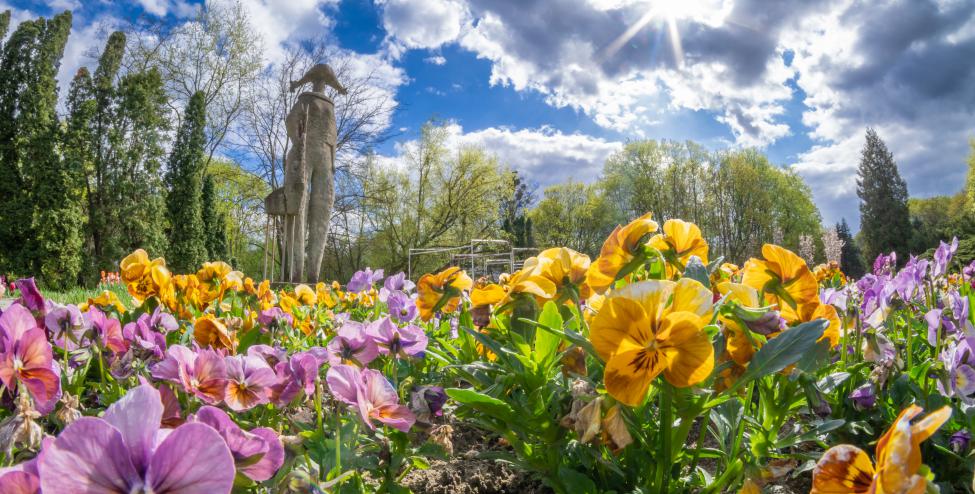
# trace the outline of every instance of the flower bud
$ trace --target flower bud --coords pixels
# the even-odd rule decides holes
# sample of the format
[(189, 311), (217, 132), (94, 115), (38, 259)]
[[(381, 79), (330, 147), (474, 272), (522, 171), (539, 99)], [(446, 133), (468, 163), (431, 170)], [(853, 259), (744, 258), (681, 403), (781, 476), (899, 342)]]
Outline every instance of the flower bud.
[(963, 429), (951, 435), (949, 439), (949, 444), (953, 452), (959, 455), (964, 455), (968, 452), (971, 439), (971, 434), (967, 429)]
[(853, 403), (856, 409), (861, 411), (874, 407), (876, 403), (877, 397), (872, 383), (866, 383), (853, 391), (849, 396)]

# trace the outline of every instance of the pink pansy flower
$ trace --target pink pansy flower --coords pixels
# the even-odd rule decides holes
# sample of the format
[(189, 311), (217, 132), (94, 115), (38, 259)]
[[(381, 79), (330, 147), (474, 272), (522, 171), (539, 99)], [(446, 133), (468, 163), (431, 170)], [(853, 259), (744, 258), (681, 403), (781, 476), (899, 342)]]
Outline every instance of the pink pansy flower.
[(37, 461), (42, 492), (65, 494), (105, 493), (202, 494), (225, 494), (231, 492), (235, 475), (234, 459), (228, 447), (216, 430), (204, 424), (188, 423), (171, 430), (160, 430), (163, 407), (159, 392), (149, 385), (142, 385), (131, 390), (120, 400), (109, 407), (102, 418), (83, 417), (72, 423), (55, 439), (45, 441)]
[(270, 398), (270, 387), (278, 383), (278, 377), (262, 358), (254, 356), (227, 356), (225, 360), (227, 372), (227, 385), (224, 401), (233, 411), (243, 411), (268, 402)]
[(348, 364), (363, 367), (367, 365), (378, 356), (379, 349), (376, 343), (366, 330), (365, 325), (354, 321), (350, 321), (343, 324), (335, 336), (326, 347), (326, 358), (332, 365), (339, 364)]
[(284, 448), (275, 431), (269, 428), (256, 428), (250, 431), (244, 431), (231, 419), (227, 413), (217, 408), (209, 406), (203, 406), (191, 420), (208, 425), (218, 432), (226, 443), (233, 457), (238, 471), (255, 482), (261, 482), (272, 478), (284, 462)]
[(350, 405), (356, 406), (362, 419), (370, 428), (374, 429), (373, 419), (404, 432), (409, 431), (416, 419), (408, 407), (399, 403), (399, 398), (394, 388), (379, 371), (368, 369), (361, 370), (356, 367), (339, 364), (331, 367), (327, 372), (326, 381), (331, 392), (336, 399)]
[(287, 406), (303, 389), (307, 396), (313, 396), (315, 392), (315, 384), (319, 370), (323, 363), (323, 359), (318, 356), (316, 352), (307, 351), (295, 353), (287, 362), (279, 362), (275, 367), (278, 382), (271, 387), (271, 400), (280, 406)]
[(403, 358), (414, 356), (422, 356), (428, 344), (428, 338), (422, 329), (414, 325), (409, 325), (405, 327), (398, 327), (388, 316), (369, 324), (367, 332), (379, 347), (380, 353), (396, 357)]
[(206, 403), (215, 404), (223, 400), (227, 383), (226, 365), (222, 356), (213, 350), (207, 349), (200, 349), (195, 352), (187, 347), (180, 345), (173, 345), (166, 352), (166, 357), (160, 362), (151, 367), (151, 373), (154, 378), (170, 381), (181, 385), (186, 392), (192, 394)]
[(0, 494), (40, 494), (40, 482), (35, 458), (26, 462), (6, 468), (0, 468)]
[(18, 390), (18, 384), (23, 384), (33, 399), (38, 412), (45, 415), (52, 411), (61, 395), (59, 368), (53, 362), (53, 352), (44, 329), (37, 326), (36, 321), (31, 312), (20, 304), (12, 304), (0, 317), (0, 381), (10, 391)]
[(89, 319), (93, 328), (98, 336), (102, 346), (117, 355), (125, 353), (128, 348), (128, 343), (124, 337), (120, 321), (107, 315), (97, 307), (92, 306), (87, 313)]

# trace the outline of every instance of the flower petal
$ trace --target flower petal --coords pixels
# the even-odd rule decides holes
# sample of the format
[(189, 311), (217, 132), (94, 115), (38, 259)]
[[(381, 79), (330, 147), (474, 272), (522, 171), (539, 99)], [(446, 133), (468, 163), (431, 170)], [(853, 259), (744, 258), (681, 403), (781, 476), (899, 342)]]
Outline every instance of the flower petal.
[(103, 419), (82, 417), (65, 428), (57, 438), (45, 444), (39, 457), (38, 467), (41, 480), (41, 487), (44, 492), (70, 494), (113, 493), (128, 493), (131, 487), (141, 484), (141, 479), (130, 458), (130, 453), (120, 432)]
[(163, 413), (163, 406), (159, 392), (149, 384), (143, 384), (129, 391), (118, 401), (109, 406), (104, 415), (104, 420), (119, 430), (130, 452), (132, 461), (137, 471), (145, 471), (151, 454), (155, 433), (159, 428)]
[(231, 492), (235, 475), (234, 460), (228, 447), (217, 431), (206, 425), (198, 423), (187, 423), (172, 431), (158, 446), (149, 464), (146, 480), (156, 494), (226, 494)]
[(858, 448), (850, 445), (841, 445), (830, 448), (817, 463), (813, 473), (813, 485), (810, 494), (860, 494), (870, 492), (874, 471), (874, 467), (866, 453)]

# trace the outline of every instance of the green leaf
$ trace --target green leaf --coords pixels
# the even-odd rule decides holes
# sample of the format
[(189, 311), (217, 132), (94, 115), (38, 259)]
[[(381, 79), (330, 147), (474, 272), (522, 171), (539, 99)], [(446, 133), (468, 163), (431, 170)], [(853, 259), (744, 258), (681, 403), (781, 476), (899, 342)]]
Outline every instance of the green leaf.
[(771, 339), (754, 355), (745, 372), (735, 385), (738, 385), (777, 372), (799, 361), (803, 356), (812, 351), (828, 325), (828, 321), (820, 319), (815, 321), (804, 323), (784, 331), (776, 337)]
[(566, 492), (585, 494), (594, 494), (598, 492), (595, 483), (587, 476), (574, 470), (564, 465), (559, 467), (558, 473), (560, 482), (566, 488)]
[(803, 355), (796, 365), (798, 369), (804, 372), (813, 373), (825, 366), (828, 361), (830, 354), (830, 343), (827, 339), (818, 342), (811, 350)]
[[(561, 338), (557, 335), (548, 331), (541, 330), (541, 331), (536, 330), (535, 335), (533, 357), (534, 361), (543, 369), (551, 365), (555, 358)], [(563, 325), (563, 319), (555, 302), (549, 301), (544, 306), (539, 318), (539, 324), (548, 327), (561, 329)]]
[(494, 418), (507, 422), (513, 422), (515, 419), (515, 412), (508, 403), (493, 397), (469, 389), (453, 388), (448, 388), (445, 391), (448, 396), (459, 403)]
[(710, 278), (708, 270), (699, 257), (695, 256), (691, 256), (686, 264), (683, 276), (689, 278), (696, 280), (706, 287), (710, 289)]

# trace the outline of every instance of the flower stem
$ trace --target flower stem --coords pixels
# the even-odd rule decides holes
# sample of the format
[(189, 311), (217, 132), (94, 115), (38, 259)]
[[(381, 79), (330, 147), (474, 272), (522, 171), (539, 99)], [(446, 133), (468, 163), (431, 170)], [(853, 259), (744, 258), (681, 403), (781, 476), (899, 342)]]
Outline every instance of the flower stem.
[(667, 493), (669, 484), (672, 452), (671, 441), (673, 420), (672, 411), (672, 394), (669, 385), (665, 383), (661, 387), (659, 395), (660, 403), (660, 430), (661, 456), (657, 464), (655, 484), (658, 493)]

